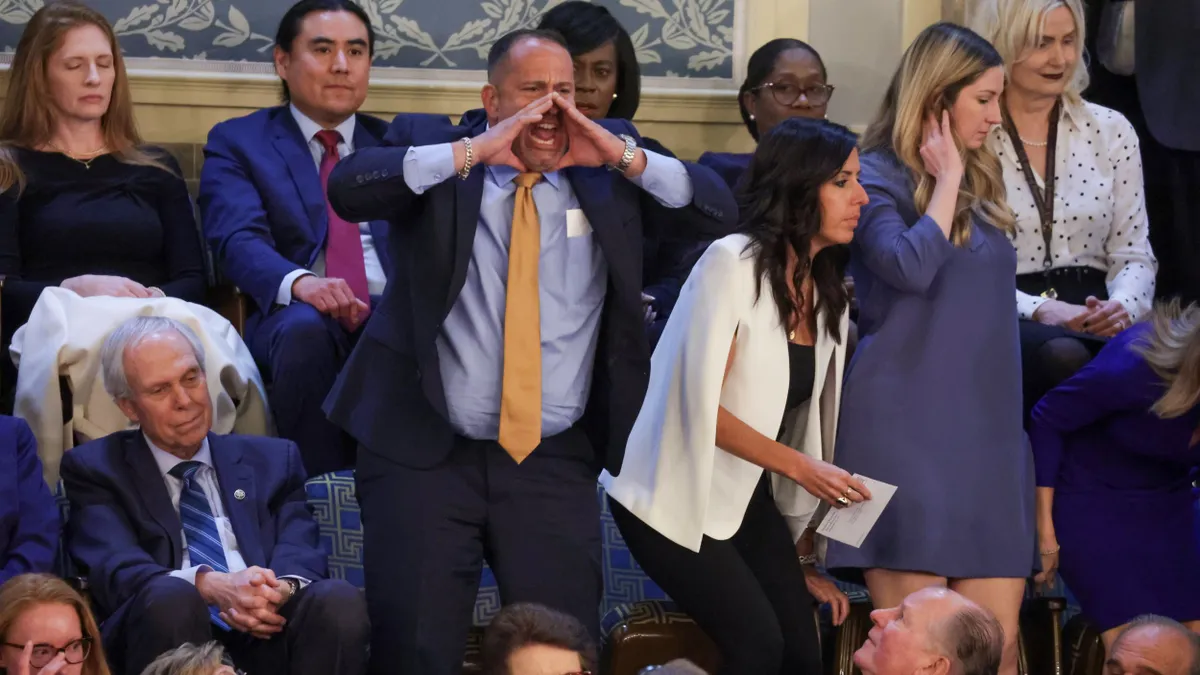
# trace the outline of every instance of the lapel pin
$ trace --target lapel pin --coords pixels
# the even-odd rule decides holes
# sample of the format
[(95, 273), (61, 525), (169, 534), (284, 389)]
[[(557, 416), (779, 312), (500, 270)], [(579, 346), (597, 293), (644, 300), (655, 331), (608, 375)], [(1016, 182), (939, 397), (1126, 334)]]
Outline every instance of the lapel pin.
[(241, 489), (236, 489), (234, 493), (235, 499), (240, 501), (245, 499), (246, 495), (245, 491)]

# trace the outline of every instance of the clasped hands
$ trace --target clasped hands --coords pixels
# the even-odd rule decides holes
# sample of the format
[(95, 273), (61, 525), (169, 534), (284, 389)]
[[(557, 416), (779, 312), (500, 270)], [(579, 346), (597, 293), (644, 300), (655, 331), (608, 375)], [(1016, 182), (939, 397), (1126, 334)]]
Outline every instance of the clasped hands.
[(1073, 331), (1088, 333), (1103, 337), (1112, 337), (1133, 324), (1132, 319), (1121, 303), (1115, 300), (1102, 301), (1093, 296), (1088, 296), (1083, 307), (1056, 300), (1049, 300), (1038, 307), (1033, 315), (1033, 319), (1044, 324), (1061, 326)]
[[(624, 140), (588, 118), (576, 108), (573, 102), (555, 91), (535, 100), (516, 114), (491, 126), (488, 130), (472, 139), (473, 162), (477, 164), (509, 166), (521, 172), (528, 170), (513, 149), (523, 131), (531, 125), (540, 123), (547, 113), (557, 108), (568, 139), (566, 151), (552, 170), (558, 170), (572, 166), (594, 167), (618, 165), (625, 152), (626, 144)], [(646, 160), (644, 152), (638, 148), (633, 162), (625, 174), (628, 178), (640, 175), (645, 168)], [(466, 155), (460, 144), (455, 145), (456, 168), (461, 168)]]
[(220, 609), (219, 617), (232, 628), (261, 639), (269, 639), (283, 630), (286, 620), (279, 614), (279, 610), (291, 597), (289, 585), (278, 580), (272, 570), (254, 566), (234, 573), (225, 573), (213, 571), (201, 571), (196, 578), (196, 589), (208, 605), (214, 605)]

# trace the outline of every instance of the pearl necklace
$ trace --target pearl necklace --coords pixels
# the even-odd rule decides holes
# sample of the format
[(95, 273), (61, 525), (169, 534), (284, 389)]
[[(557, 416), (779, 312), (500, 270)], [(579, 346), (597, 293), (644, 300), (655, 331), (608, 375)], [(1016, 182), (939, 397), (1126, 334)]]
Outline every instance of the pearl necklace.
[(1022, 143), (1025, 145), (1033, 147), (1045, 147), (1048, 145), (1048, 141), (1036, 142), (1027, 140), (1022, 137), (1019, 137)]

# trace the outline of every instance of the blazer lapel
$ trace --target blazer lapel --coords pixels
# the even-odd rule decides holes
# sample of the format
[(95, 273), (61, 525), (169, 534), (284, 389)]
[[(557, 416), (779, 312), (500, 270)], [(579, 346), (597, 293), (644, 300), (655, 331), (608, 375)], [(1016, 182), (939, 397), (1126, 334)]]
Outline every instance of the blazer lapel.
[(314, 235), (316, 243), (313, 259), (322, 246), (325, 239), (328, 220), (325, 197), (320, 178), (307, 143), (302, 134), (289, 109), (285, 107), (276, 114), (272, 142), (275, 149), (281, 157), (295, 185)]
[[(571, 183), (574, 194), (592, 229), (596, 242), (604, 256), (610, 271), (610, 282), (624, 295), (630, 292), (639, 293), (640, 270), (630, 270), (629, 265), (632, 258), (625, 247), (628, 243), (625, 238), (625, 233), (620, 231), (622, 222), (614, 217), (614, 207), (615, 199), (612, 174), (604, 168), (570, 167), (563, 172)], [(643, 245), (639, 240), (637, 247)]]
[[(480, 215), (486, 172), (486, 167), (477, 163), (472, 169), (466, 180), (455, 180), (455, 226), (450, 248), (452, 252), (451, 273), (447, 296), (439, 320), (449, 312), (465, 281)], [(471, 112), (465, 113), (462, 121), (471, 125), (463, 130), (463, 135), (472, 137), (483, 131), (486, 126), (487, 121), (485, 116)]]
[(151, 516), (164, 532), (171, 543), (173, 559), (169, 561), (169, 566), (177, 569), (182, 561), (182, 525), (177, 512), (171, 501), (164, 479), (141, 432), (136, 432), (124, 441), (124, 457), (134, 476), (133, 485), (139, 486), (137, 490)]
[(231, 523), (241, 556), (248, 566), (267, 564), (259, 538), (259, 525), (257, 515), (257, 503), (253, 468), (242, 462), (242, 452), (236, 441), (210, 433), (209, 438), (211, 456), (216, 470), (225, 512)]

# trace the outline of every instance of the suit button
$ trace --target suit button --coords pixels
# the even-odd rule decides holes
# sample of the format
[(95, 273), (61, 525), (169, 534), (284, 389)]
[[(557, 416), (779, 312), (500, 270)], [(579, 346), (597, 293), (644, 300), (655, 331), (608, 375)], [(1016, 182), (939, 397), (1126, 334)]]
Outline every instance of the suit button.
[(439, 181), (440, 182), (443, 178), (442, 174), (438, 173), (435, 173), (434, 176), (435, 181)]
[(364, 181), (364, 175), (360, 174), (356, 176), (357, 183), (362, 184)]
[(388, 176), (389, 175), (387, 170), (385, 169), (383, 170), (382, 170), (381, 174), (383, 178), (387, 178)]
[(374, 171), (372, 175), (372, 179), (376, 180), (379, 179), (380, 175), (380, 171)]

